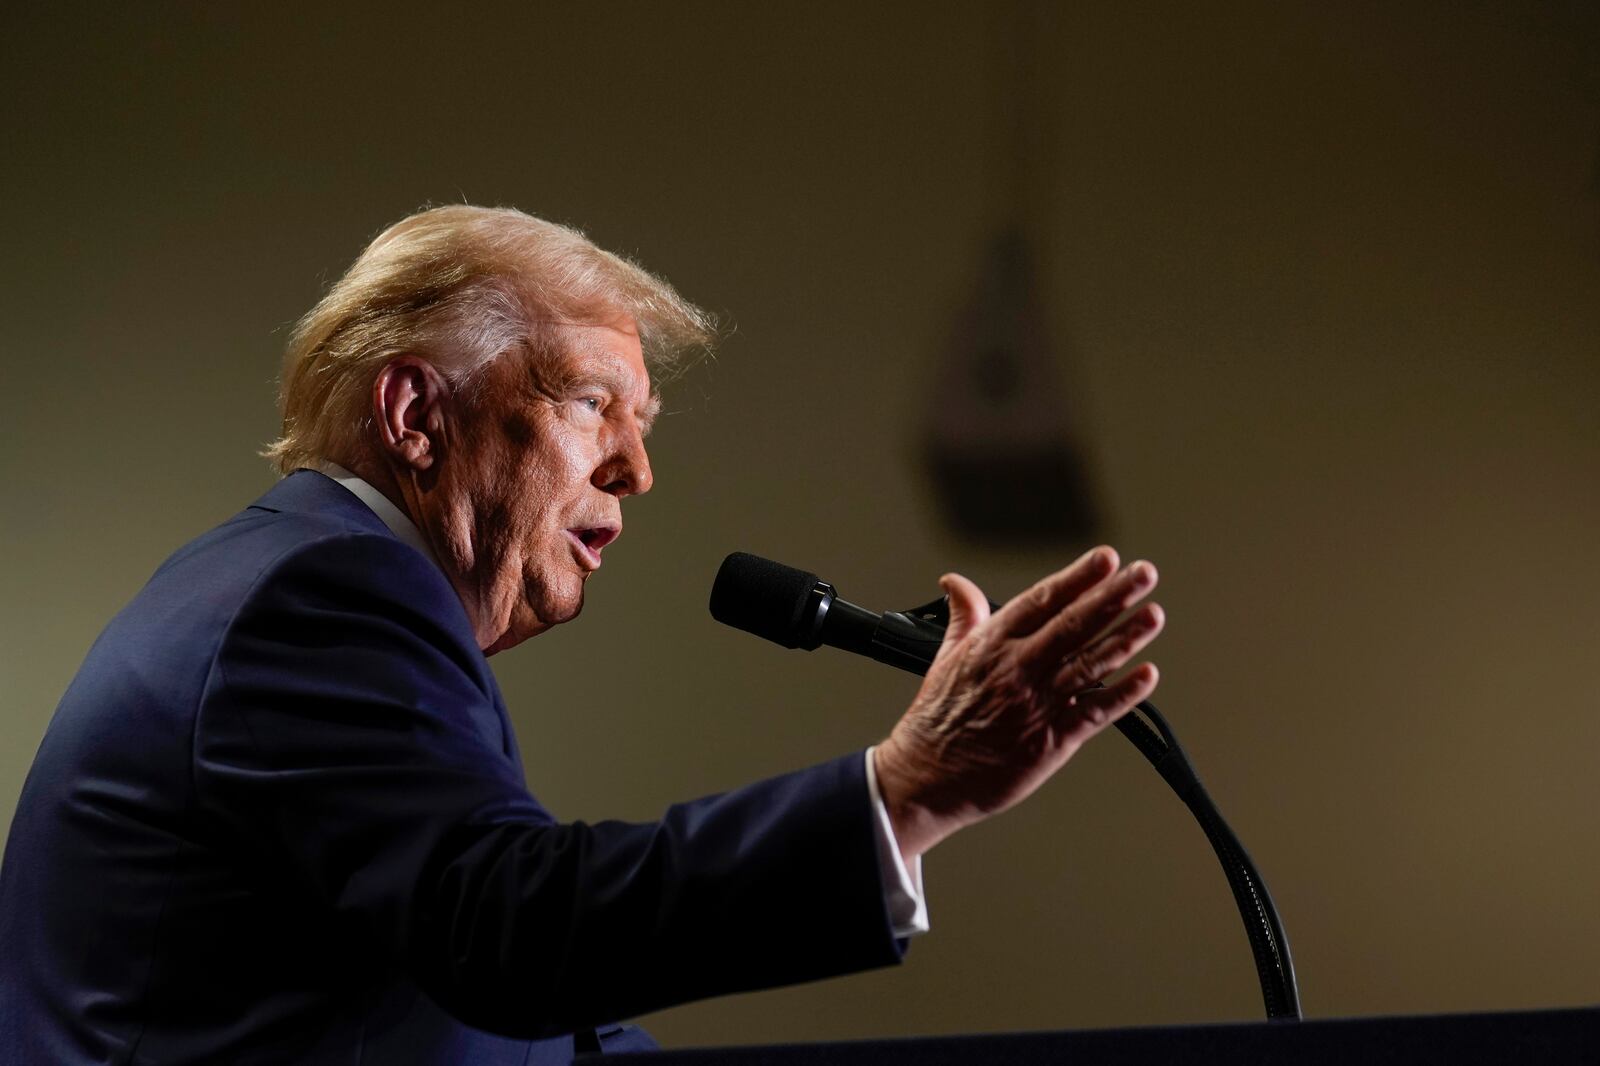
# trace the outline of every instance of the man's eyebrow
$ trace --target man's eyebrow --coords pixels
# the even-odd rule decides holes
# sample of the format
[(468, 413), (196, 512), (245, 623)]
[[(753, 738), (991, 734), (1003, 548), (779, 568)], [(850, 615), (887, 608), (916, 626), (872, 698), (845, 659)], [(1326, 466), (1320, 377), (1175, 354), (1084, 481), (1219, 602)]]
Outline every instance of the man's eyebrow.
[(661, 411), (662, 401), (659, 393), (652, 391), (646, 403), (635, 413), (641, 425), (641, 435), (648, 435)]

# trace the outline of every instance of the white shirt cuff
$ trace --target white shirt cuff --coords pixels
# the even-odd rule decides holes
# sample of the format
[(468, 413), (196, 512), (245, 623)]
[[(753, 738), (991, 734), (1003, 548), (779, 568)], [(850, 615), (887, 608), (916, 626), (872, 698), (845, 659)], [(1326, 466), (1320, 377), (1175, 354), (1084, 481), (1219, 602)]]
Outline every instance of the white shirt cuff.
[(930, 927), (923, 888), (921, 856), (914, 858), (909, 870), (901, 855), (889, 816), (878, 787), (872, 748), (866, 750), (866, 779), (875, 816), (874, 821), (879, 866), (894, 937), (905, 938), (928, 932)]

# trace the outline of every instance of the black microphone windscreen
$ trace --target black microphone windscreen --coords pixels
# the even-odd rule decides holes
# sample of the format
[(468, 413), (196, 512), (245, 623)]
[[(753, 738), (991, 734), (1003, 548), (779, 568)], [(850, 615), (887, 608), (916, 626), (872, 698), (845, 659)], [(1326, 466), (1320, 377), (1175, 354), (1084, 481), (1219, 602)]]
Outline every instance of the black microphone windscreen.
[(714, 581), (710, 599), (710, 613), (718, 621), (791, 648), (802, 647), (810, 626), (806, 614), (813, 590), (820, 580), (816, 575), (747, 553), (734, 552), (725, 559)]

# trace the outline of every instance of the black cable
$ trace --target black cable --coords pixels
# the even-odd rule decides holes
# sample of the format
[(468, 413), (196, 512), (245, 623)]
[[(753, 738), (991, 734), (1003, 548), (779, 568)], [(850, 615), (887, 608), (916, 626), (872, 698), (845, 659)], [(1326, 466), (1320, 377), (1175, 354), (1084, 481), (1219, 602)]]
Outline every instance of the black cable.
[(1302, 1017), (1290, 946), (1276, 907), (1258, 869), (1209, 796), (1171, 728), (1153, 704), (1146, 700), (1135, 709), (1155, 724), (1155, 730), (1132, 711), (1115, 722), (1118, 729), (1160, 773), (1194, 815), (1221, 863), (1249, 940), (1269, 1020), (1298, 1020)]

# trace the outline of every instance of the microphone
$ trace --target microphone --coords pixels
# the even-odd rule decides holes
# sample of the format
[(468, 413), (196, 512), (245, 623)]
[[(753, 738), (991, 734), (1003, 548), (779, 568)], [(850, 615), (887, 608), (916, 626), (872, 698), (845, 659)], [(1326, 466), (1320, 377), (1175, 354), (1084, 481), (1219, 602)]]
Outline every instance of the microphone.
[(824, 644), (861, 655), (918, 675), (925, 674), (937, 653), (949, 621), (948, 605), (944, 597), (908, 611), (878, 614), (837, 597), (835, 588), (815, 574), (746, 553), (736, 552), (726, 557), (715, 579), (710, 598), (710, 612), (717, 621), (793, 649), (814, 650)]

